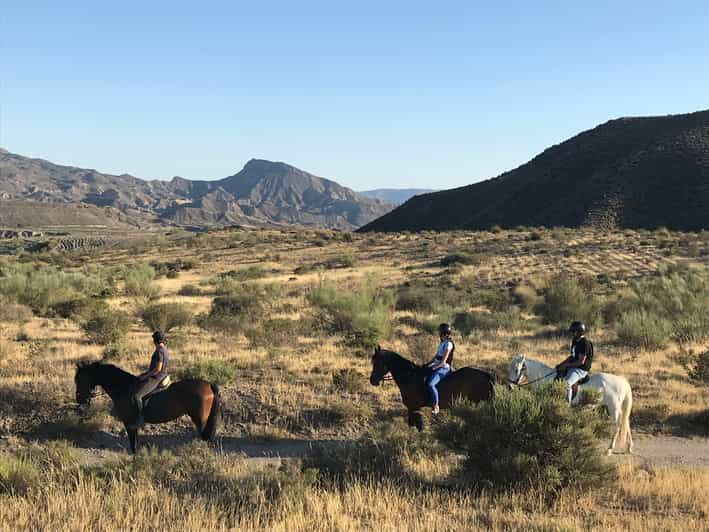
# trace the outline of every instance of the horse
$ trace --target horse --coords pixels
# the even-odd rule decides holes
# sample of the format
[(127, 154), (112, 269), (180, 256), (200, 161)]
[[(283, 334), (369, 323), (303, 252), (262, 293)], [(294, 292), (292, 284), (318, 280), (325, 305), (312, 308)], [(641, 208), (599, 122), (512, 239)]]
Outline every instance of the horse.
[[(603, 402), (606, 406), (615, 424), (615, 431), (606, 454), (611, 455), (618, 441), (626, 440), (626, 452), (631, 455), (633, 451), (633, 444), (629, 421), (633, 400), (631, 388), (627, 378), (607, 373), (590, 373), (587, 382), (579, 385), (579, 390), (584, 389), (592, 390), (601, 394)], [(508, 371), (508, 383), (513, 386), (535, 385), (540, 383), (553, 381), (556, 377), (556, 369), (540, 362), (529, 358), (522, 354), (515, 354), (510, 363)], [(579, 394), (577, 394), (574, 403), (578, 403)]]
[[(370, 385), (377, 386), (383, 381), (386, 374), (390, 372), (393, 379), (399, 388), (403, 402), (408, 411), (408, 426), (416, 427), (419, 431), (423, 431), (423, 420), (420, 409), (431, 405), (429, 393), (425, 386), (425, 379), (429, 372), (428, 368), (411, 362), (395, 352), (381, 349), (377, 344), (372, 359), (372, 370), (370, 378)], [(471, 367), (464, 367), (447, 375), (438, 385), (440, 408), (445, 409), (450, 408), (455, 399), (464, 398), (476, 402), (492, 399), (494, 392), (494, 375)]]
[[(145, 422), (155, 424), (171, 421), (185, 414), (189, 415), (203, 440), (212, 441), (216, 435), (217, 423), (221, 408), (221, 400), (218, 385), (199, 379), (186, 379), (174, 383), (162, 391), (157, 391), (150, 394), (143, 411)], [(77, 364), (75, 378), (77, 404), (89, 404), (96, 386), (101, 387), (112, 400), (115, 414), (124, 424), (128, 435), (131, 454), (136, 452), (137, 435), (138, 429), (134, 426), (137, 414), (131, 395), (138, 381), (137, 377), (111, 364), (94, 362)]]

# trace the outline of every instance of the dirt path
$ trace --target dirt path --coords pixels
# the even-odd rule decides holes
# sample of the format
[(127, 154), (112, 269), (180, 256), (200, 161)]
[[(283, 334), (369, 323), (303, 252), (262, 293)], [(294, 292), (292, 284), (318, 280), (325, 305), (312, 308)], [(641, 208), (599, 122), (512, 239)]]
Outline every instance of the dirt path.
[[(629, 461), (635, 464), (647, 464), (655, 466), (690, 466), (709, 467), (709, 438), (684, 438), (672, 436), (656, 436), (638, 435), (634, 437), (635, 447), (633, 455), (614, 454), (613, 459), (620, 461)], [(300, 440), (288, 439), (261, 441), (244, 438), (225, 436), (217, 439), (216, 448), (223, 453), (243, 456), (256, 465), (277, 464), (285, 459), (306, 457), (316, 445), (336, 446), (346, 442), (339, 440)], [(121, 438), (112, 438), (110, 442), (106, 441), (97, 447), (89, 446), (80, 449), (87, 464), (98, 463), (126, 455), (124, 445), (128, 443)], [(160, 448), (172, 449), (192, 441), (192, 437), (188, 435), (145, 436), (140, 443)]]
[(636, 463), (647, 463), (660, 466), (696, 466), (709, 467), (709, 438), (684, 438), (673, 436), (651, 436), (639, 435), (634, 438), (634, 454), (631, 459), (623, 455), (613, 455), (619, 459), (629, 459)]

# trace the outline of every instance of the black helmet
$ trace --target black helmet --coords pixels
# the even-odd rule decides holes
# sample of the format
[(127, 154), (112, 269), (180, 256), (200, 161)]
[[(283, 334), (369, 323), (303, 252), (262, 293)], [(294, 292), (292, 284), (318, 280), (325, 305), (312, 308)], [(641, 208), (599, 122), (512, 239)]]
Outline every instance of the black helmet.
[(451, 335), (452, 331), (452, 329), (450, 325), (446, 323), (441, 323), (438, 328), (439, 334), (442, 335), (447, 336)]
[(158, 344), (163, 342), (164, 341), (164, 337), (161, 331), (157, 330), (152, 334), (152, 338), (154, 342)]
[(569, 333), (575, 333), (577, 332), (584, 333), (586, 332), (586, 328), (585, 324), (581, 321), (573, 321), (569, 327)]

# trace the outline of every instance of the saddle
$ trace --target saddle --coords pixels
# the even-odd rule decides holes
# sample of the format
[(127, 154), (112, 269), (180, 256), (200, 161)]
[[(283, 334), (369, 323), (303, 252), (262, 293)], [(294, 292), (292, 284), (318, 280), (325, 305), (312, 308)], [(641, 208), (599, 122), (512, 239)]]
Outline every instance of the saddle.
[(588, 382), (590, 378), (590, 375), (587, 375), (587, 376), (581, 379), (576, 383), (572, 385), (571, 390), (572, 388), (572, 400), (576, 398), (578, 391), (579, 386)]
[(144, 408), (147, 404), (149, 399), (155, 395), (164, 391), (173, 383), (167, 374), (160, 382), (156, 388), (144, 396), (143, 402)]

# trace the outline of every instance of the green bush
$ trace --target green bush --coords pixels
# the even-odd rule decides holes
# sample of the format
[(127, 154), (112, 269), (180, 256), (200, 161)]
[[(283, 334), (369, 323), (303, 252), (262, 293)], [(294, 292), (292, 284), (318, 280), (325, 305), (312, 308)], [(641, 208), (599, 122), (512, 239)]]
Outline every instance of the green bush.
[(90, 316), (82, 325), (82, 329), (90, 342), (100, 344), (104, 344), (119, 343), (128, 331), (131, 323), (131, 318), (127, 313), (115, 309), (103, 308), (95, 311)]
[(0, 295), (7, 301), (29, 306), (35, 313), (46, 316), (54, 315), (53, 308), (61, 303), (86, 297), (100, 296), (111, 290), (113, 281), (109, 271), (104, 269), (89, 269), (73, 272), (64, 272), (51, 267), (36, 268), (33, 264), (18, 264), (4, 268), (0, 272)]
[(198, 359), (190, 362), (185, 365), (177, 372), (180, 379), (202, 379), (220, 385), (225, 385), (231, 383), (236, 376), (237, 371), (235, 366), (223, 360), (209, 359)]
[(179, 303), (161, 303), (150, 305), (144, 308), (141, 313), (141, 318), (146, 327), (152, 331), (159, 330), (166, 333), (176, 328), (186, 326), (192, 321), (193, 315), (187, 306)]
[(368, 384), (367, 377), (356, 370), (352, 368), (344, 368), (333, 372), (332, 377), (333, 388), (336, 390), (349, 393), (358, 393), (363, 391)]
[(531, 311), (541, 303), (541, 299), (534, 287), (527, 285), (520, 284), (515, 287), (512, 292), (512, 297), (514, 301), (522, 310)]
[(441, 303), (441, 290), (431, 287), (422, 286), (418, 284), (410, 284), (399, 289), (396, 296), (396, 310), (415, 311), (430, 313)]
[(265, 277), (267, 275), (267, 271), (260, 265), (255, 265), (236, 270), (232, 270), (219, 275), (216, 280), (215, 284), (218, 284), (221, 279), (231, 279), (237, 281), (243, 281), (257, 279)]
[(181, 287), (178, 291), (178, 295), (183, 296), (202, 296), (202, 290), (197, 286), (192, 284), (188, 284)]
[(230, 286), (230, 290), (213, 299), (209, 313), (198, 320), (199, 324), (204, 328), (217, 330), (233, 334), (238, 334), (244, 332), (260, 322), (279, 296), (281, 291), (274, 285), (262, 285), (238, 283)]
[(570, 408), (566, 402), (562, 385), (558, 383), (552, 386), (511, 390), (496, 385), (493, 400), (474, 405), (463, 401), (452, 408), (450, 417), (435, 426), (435, 434), (440, 441), (466, 456), (460, 478), (480, 489), (502, 490), (534, 488), (548, 496), (554, 496), (568, 488), (593, 488), (602, 486), (614, 478), (614, 468), (603, 459), (597, 435), (607, 433), (607, 422), (602, 421), (596, 408)]
[(535, 323), (523, 319), (519, 311), (515, 309), (502, 312), (487, 312), (475, 311), (458, 313), (454, 316), (452, 325), (462, 336), (467, 336), (476, 331), (517, 330), (527, 330), (533, 327)]
[(557, 279), (556, 281), (552, 281), (543, 293), (543, 300), (538, 309), (545, 322), (557, 326), (566, 328), (573, 320), (581, 320), (588, 326), (593, 326), (598, 320), (600, 316), (600, 305), (596, 297), (586, 290), (577, 282), (571, 279)]
[(647, 347), (663, 347), (670, 339), (680, 343), (700, 342), (709, 338), (709, 269), (693, 269), (668, 271), (659, 276), (641, 280), (631, 284), (630, 289), (620, 301), (614, 303), (614, 313), (619, 316), (615, 326), (620, 339), (631, 345)]
[(137, 297), (148, 299), (153, 299), (157, 297), (160, 291), (159, 286), (153, 282), (156, 277), (155, 271), (149, 264), (135, 264), (124, 268), (123, 273), (123, 277), (125, 284), (125, 291), (127, 295)]
[(116, 360), (122, 358), (126, 351), (124, 345), (119, 342), (107, 344), (102, 353), (103, 360), (110, 361)]
[(282, 347), (288, 345), (292, 345), (300, 330), (300, 321), (286, 318), (272, 318), (259, 323), (253, 327), (247, 325), (244, 330), (244, 334), (253, 347)]
[(30, 491), (38, 489), (42, 486), (40, 470), (30, 461), (6, 455), (0, 453), (0, 494), (15, 495), (23, 495)]
[(353, 291), (343, 290), (334, 285), (322, 284), (313, 288), (308, 294), (307, 299), (319, 312), (317, 319), (327, 332), (343, 334), (348, 345), (366, 347), (373, 347), (379, 339), (387, 337), (390, 332), (390, 317), (394, 304), (394, 297), (390, 291), (376, 288), (371, 281)]
[(672, 325), (668, 320), (640, 308), (629, 310), (623, 313), (615, 325), (615, 328), (619, 341), (626, 346), (653, 350), (664, 348), (670, 340)]

